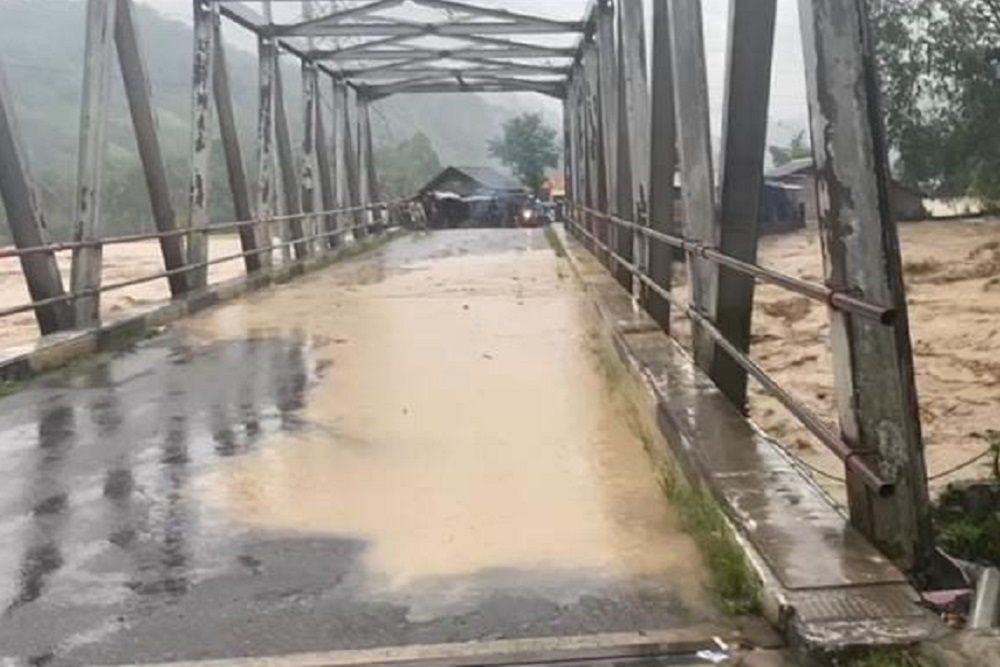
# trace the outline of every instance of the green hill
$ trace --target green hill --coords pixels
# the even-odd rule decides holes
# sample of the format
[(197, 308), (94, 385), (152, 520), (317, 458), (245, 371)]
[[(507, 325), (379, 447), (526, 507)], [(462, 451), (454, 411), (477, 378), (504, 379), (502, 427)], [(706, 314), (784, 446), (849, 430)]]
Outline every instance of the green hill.
[[(85, 4), (79, 0), (0, 0), (0, 56), (5, 66), (42, 203), (55, 236), (66, 237), (73, 204), (82, 74)], [(373, 128), (376, 144), (394, 146), (411, 140), (418, 131), (423, 132), (443, 164), (487, 163), (486, 142), (515, 111), (510, 108), (493, 105), (481, 95), (396, 96), (379, 102), (374, 108)], [(139, 4), (136, 11), (159, 117), (161, 137), (177, 210), (183, 213), (189, 157), (191, 27)], [(123, 90), (116, 71), (112, 99), (102, 223), (106, 234), (153, 228)], [(257, 65), (255, 53), (228, 47), (228, 56), (235, 107), (246, 161), (253, 163)], [(232, 219), (221, 153), (213, 155), (213, 220)], [(284, 64), (289, 117), (298, 118), (298, 63), (287, 57)], [(379, 150), (380, 159), (392, 159), (392, 150)], [(297, 141), (298, 123), (292, 123), (293, 140)], [(6, 237), (6, 224), (0, 231)]]

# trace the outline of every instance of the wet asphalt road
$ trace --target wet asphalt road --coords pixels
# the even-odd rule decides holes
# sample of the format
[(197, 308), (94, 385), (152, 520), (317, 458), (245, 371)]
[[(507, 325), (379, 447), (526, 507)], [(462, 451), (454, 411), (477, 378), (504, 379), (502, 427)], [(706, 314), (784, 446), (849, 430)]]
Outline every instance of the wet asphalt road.
[[(543, 355), (577, 325), (580, 298), (573, 283), (556, 277), (556, 260), (538, 231), (448, 233), (396, 241), (378, 255), (208, 314), (200, 326), (212, 330), (216, 318), (269, 312), (276, 299), (301, 300), (301, 311), (280, 312), (275, 327), (247, 325), (244, 333), (209, 338), (181, 326), (133, 349), (38, 379), (0, 404), (0, 665), (146, 662), (263, 655), (409, 644), (666, 628), (713, 620), (715, 614), (690, 601), (655, 567), (615, 568), (619, 540), (657, 546), (662, 516), (642, 517), (650, 499), (631, 495), (631, 483), (605, 451), (596, 464), (586, 447), (599, 436), (569, 437), (555, 461), (581, 456), (570, 485), (525, 491), (545, 522), (549, 494), (558, 510), (595, 515), (551, 520), (552, 548), (536, 552), (489, 547), (478, 559), (420, 554), (402, 586), (393, 583), (393, 568), (421, 540), (461, 544), (464, 522), (438, 529), (434, 517), (392, 552), (381, 546), (411, 522), (364, 517), (340, 530), (344, 517), (271, 516), (252, 505), (245, 515), (207, 500), (202, 487), (233, 469), (291, 487), (287, 470), (319, 459), (280, 459), (285, 447), (323, 448), (324, 453), (356, 446), (349, 433), (376, 442), (380, 418), (352, 426), (349, 414), (368, 410), (363, 389), (349, 402), (352, 367), (332, 355), (330, 323), (306, 323), (308, 313), (343, 307), (343, 322), (403, 316), (416, 297), (432, 297), (459, 317), (481, 308), (530, 306), (566, 314), (551, 332), (541, 317), (528, 316), (496, 346), (512, 336), (539, 343)], [(512, 529), (495, 544), (515, 544), (520, 536), (490, 504), (461, 496), (490, 483), (490, 470), (456, 471), (454, 475), (484, 475), (470, 487), (429, 493), (425, 515), (437, 511), (432, 498), (454, 493), (453, 505), (468, 504), (473, 537)], [(327, 496), (306, 498), (311, 505), (352, 505), (352, 491), (346, 481), (316, 484)], [(489, 258), (490, 274), (457, 296), (448, 280), (476, 268), (477, 257)], [(557, 415), (593, 401), (545, 390), (533, 402), (551, 401)], [(430, 448), (420, 460), (429, 469), (451, 464), (455, 450)], [(388, 465), (372, 459), (351, 472), (351, 478), (370, 474), (375, 488)], [(397, 349), (398, 363), (423, 363), (428, 350), (417, 347), (410, 358)], [(434, 444), (434, 415), (428, 414), (417, 430)], [(503, 488), (517, 488), (518, 459), (514, 459)], [(437, 275), (435, 266), (457, 259), (458, 273)], [(534, 285), (506, 297), (510, 279)], [(572, 556), (594, 544), (595, 556), (577, 563)], [(555, 365), (543, 383), (572, 371)], [(404, 446), (406, 428), (391, 431), (397, 446)], [(322, 414), (345, 409), (326, 429)], [(395, 486), (408, 484), (405, 469), (391, 478)], [(547, 444), (526, 442), (525, 457)], [(563, 538), (559, 525), (581, 528)], [(591, 535), (591, 523), (612, 526)], [(414, 483), (442, 487), (434, 477)], [(558, 478), (561, 467), (537, 473)], [(408, 510), (420, 518), (420, 501)], [(584, 504), (574, 494), (596, 496)], [(483, 331), (497, 328), (486, 318)]]

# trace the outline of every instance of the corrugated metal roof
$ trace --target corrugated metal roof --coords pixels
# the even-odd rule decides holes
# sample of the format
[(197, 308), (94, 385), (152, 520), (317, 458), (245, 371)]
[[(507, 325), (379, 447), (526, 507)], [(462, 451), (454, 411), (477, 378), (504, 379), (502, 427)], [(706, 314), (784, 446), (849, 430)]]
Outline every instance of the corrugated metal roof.
[(489, 189), (498, 190), (518, 190), (524, 187), (521, 183), (511, 176), (488, 166), (457, 166), (453, 168), (458, 170)]
[(525, 190), (524, 186), (513, 177), (488, 166), (449, 166), (440, 172), (419, 190), (425, 192), (436, 190), (444, 182), (455, 174), (463, 176), (477, 183), (483, 190), (502, 191), (521, 191)]
[(796, 175), (802, 172), (813, 169), (813, 161), (812, 157), (806, 157), (792, 160), (780, 166), (773, 168), (764, 175), (768, 178), (784, 178)]

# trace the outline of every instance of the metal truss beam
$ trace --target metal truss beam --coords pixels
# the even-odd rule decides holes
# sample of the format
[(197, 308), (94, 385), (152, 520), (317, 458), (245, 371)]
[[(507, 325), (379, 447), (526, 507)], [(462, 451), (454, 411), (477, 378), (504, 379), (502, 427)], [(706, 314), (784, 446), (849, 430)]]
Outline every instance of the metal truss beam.
[(560, 99), (564, 98), (565, 84), (561, 81), (551, 81), (541, 82), (516, 79), (497, 79), (465, 81), (451, 80), (424, 81), (415, 83), (397, 83), (375, 86), (365, 86), (361, 88), (362, 94), (370, 99), (377, 100), (394, 94), (407, 93), (494, 92), (535, 92)]
[(395, 79), (404, 77), (453, 76), (479, 77), (484, 76), (517, 76), (556, 75), (568, 73), (568, 68), (554, 68), (544, 71), (512, 65), (493, 67), (458, 67), (454, 68), (440, 67), (415, 67), (396, 69), (363, 70), (345, 71), (344, 75), (359, 83), (373, 79)]
[(376, 0), (367, 4), (342, 10), (316, 18), (310, 18), (292, 25), (298, 28), (303, 28), (309, 26), (324, 26), (336, 24), (347, 19), (365, 16), (373, 12), (397, 6), (403, 3), (404, 0)]
[(417, 4), (452, 11), (463, 11), (476, 16), (483, 16), (497, 19), (541, 26), (554, 27), (558, 29), (562, 26), (563, 22), (557, 20), (500, 9), (480, 6), (454, 0), (413, 0)]
[(361, 60), (378, 61), (419, 58), (424, 57), (440, 59), (501, 58), (535, 59), (550, 58), (572, 58), (576, 52), (574, 48), (557, 48), (525, 46), (517, 47), (489, 48), (470, 47), (447, 49), (432, 49), (412, 48), (389, 50), (391, 49), (353, 49), (315, 50), (308, 53), (309, 58), (316, 60), (341, 61)]
[(416, 37), (432, 35), (437, 36), (464, 36), (506, 34), (533, 34), (578, 33), (583, 31), (585, 24), (578, 22), (553, 22), (548, 23), (522, 22), (461, 22), (437, 24), (433, 23), (426, 24), (391, 22), (379, 23), (380, 22), (331, 25), (276, 25), (266, 29), (269, 34), (279, 37), (376, 37), (401, 36)]

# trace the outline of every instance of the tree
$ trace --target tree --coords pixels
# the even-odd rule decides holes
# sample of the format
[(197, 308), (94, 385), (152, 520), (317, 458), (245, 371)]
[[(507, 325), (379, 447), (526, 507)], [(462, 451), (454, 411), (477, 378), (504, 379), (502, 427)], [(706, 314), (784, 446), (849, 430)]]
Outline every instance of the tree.
[(383, 146), (375, 151), (375, 163), (380, 182), (380, 190), (385, 197), (392, 199), (409, 197), (415, 194), (417, 190), (441, 170), (442, 166), (438, 156), (426, 135), (418, 131), (409, 139), (392, 146)]
[(768, 148), (775, 166), (780, 166), (797, 159), (807, 158), (811, 156), (811, 150), (805, 139), (805, 131), (802, 130), (792, 138), (788, 146), (784, 147), (774, 146)]
[(873, 22), (882, 86), (882, 101), (886, 116), (887, 137), (895, 160), (894, 169), (902, 179), (941, 196), (974, 195), (993, 200), (1000, 199), (1000, 114), (995, 113), (1000, 106), (1000, 0), (881, 0), (873, 5)]
[(511, 167), (518, 178), (533, 191), (537, 193), (545, 182), (545, 169), (558, 167), (560, 152), (556, 142), (557, 130), (545, 125), (540, 113), (524, 113), (509, 120), (504, 124), (502, 137), (490, 139), (488, 146), (490, 154), (498, 159), (505, 165)]

